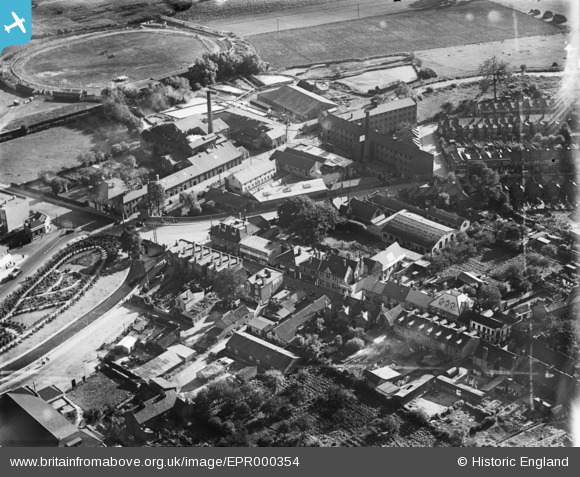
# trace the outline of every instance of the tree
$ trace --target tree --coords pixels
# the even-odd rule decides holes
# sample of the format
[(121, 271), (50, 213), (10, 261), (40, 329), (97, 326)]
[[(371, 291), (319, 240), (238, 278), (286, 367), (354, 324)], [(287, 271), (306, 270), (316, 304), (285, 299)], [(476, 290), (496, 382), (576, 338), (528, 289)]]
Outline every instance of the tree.
[(527, 66), (526, 64), (522, 64), (521, 63), (520, 68), (522, 79), (523, 81), (525, 72), (527, 70)]
[(336, 209), (327, 203), (316, 203), (311, 199), (305, 196), (299, 196), (288, 199), (278, 207), (279, 224), (282, 228), (286, 228), (290, 232), (294, 233), (303, 241), (310, 244), (315, 244), (321, 242), (326, 236), (329, 230), (333, 229), (340, 223), (340, 218)]
[(510, 66), (508, 62), (499, 60), (495, 55), (486, 60), (480, 65), (478, 70), (479, 74), (482, 78), (480, 81), (480, 90), (485, 93), (489, 89), (490, 85), (493, 86), (494, 95), (494, 99), (497, 99), (497, 86), (508, 80), (510, 75), (509, 68)]
[(493, 224), (493, 229), (494, 227), (496, 241), (502, 242), (512, 248), (518, 248), (525, 234), (525, 227), (514, 222), (510, 221), (499, 221)]
[(364, 341), (360, 338), (355, 337), (347, 341), (344, 345), (344, 350), (347, 355), (349, 355), (359, 351), (360, 350), (364, 347)]
[(506, 269), (503, 274), (504, 280), (508, 282), (511, 288), (518, 292), (523, 293), (528, 292), (532, 288), (532, 284), (526, 277), (525, 269), (523, 263), (519, 262), (512, 262)]
[(128, 104), (126, 95), (129, 93), (129, 90), (122, 90), (118, 88), (106, 88), (103, 92), (102, 96), (103, 112), (107, 117), (116, 121), (121, 124), (125, 125), (129, 131), (139, 131), (142, 125), (141, 120), (133, 114)]
[(262, 376), (262, 381), (267, 388), (271, 390), (274, 394), (278, 393), (285, 381), (285, 377), (280, 371), (276, 370), (266, 370)]
[(246, 295), (248, 290), (248, 284), (246, 274), (243, 269), (237, 270), (227, 269), (217, 273), (213, 283), (213, 290), (221, 300), (229, 304)]
[(51, 179), (49, 184), (53, 193), (56, 195), (63, 193), (68, 191), (69, 181), (66, 179), (56, 176)]
[(497, 285), (491, 283), (482, 285), (477, 292), (476, 297), (476, 301), (483, 311), (489, 309), (494, 310), (501, 307), (501, 293)]
[(124, 252), (128, 253), (132, 260), (138, 260), (142, 251), (141, 243), (141, 238), (139, 233), (136, 229), (134, 225), (128, 225), (120, 236), (121, 248)]
[(548, 245), (543, 246), (541, 250), (541, 251), (544, 256), (553, 258), (557, 257), (558, 253), (558, 251), (557, 247), (553, 244), (546, 244)]
[(123, 168), (127, 169), (127, 170), (131, 171), (137, 168), (137, 162), (136, 158), (132, 155), (128, 155), (123, 161)]
[(300, 432), (305, 433), (309, 431), (314, 427), (315, 423), (315, 419), (311, 415), (307, 414), (301, 414), (294, 422), (295, 426)]
[(379, 429), (383, 432), (387, 432), (389, 435), (393, 436), (398, 434), (400, 429), (400, 425), (398, 421), (391, 415), (382, 418), (377, 424)]
[(578, 336), (580, 336), (580, 329), (577, 323), (565, 316), (563, 319), (556, 319), (551, 322), (548, 329), (548, 345), (553, 349), (576, 359), (578, 355), (579, 345)]
[(91, 165), (91, 163), (95, 161), (95, 156), (94, 154), (90, 152), (85, 152), (87, 153), (82, 153), (78, 155), (76, 159), (79, 164), (84, 167)]
[(299, 349), (300, 353), (305, 359), (307, 363), (317, 363), (320, 357), (322, 351), (323, 343), (316, 334), (308, 334), (299, 341)]
[(197, 216), (201, 214), (202, 208), (199, 203), (197, 199), (197, 194), (194, 192), (184, 192), (180, 194), (180, 199), (188, 210), (188, 215), (193, 216)]
[(148, 204), (150, 209), (156, 209), (159, 215), (165, 203), (166, 195), (165, 190), (162, 185), (157, 182), (152, 182), (148, 184), (147, 199)]
[(448, 102), (444, 102), (441, 106), (442, 111), (446, 114), (449, 115), (453, 112), (453, 105), (451, 102), (447, 101)]
[(289, 228), (293, 226), (299, 218), (303, 211), (310, 209), (314, 207), (314, 203), (308, 196), (296, 196), (288, 199), (278, 206), (277, 212), (278, 214), (278, 223), (281, 228)]
[(499, 175), (495, 171), (491, 169), (482, 161), (474, 161), (468, 165), (468, 175), (472, 190), (472, 197), (477, 197), (476, 207), (479, 209), (486, 209), (491, 203), (498, 208), (504, 203), (508, 201), (508, 197), (499, 179)]

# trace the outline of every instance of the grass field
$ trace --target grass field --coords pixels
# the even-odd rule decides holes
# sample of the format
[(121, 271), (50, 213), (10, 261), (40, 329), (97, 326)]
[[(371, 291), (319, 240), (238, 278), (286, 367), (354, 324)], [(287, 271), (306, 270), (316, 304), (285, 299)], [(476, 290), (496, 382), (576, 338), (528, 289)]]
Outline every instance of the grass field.
[(451, 8), (420, 10), (336, 23), (310, 28), (302, 28), (248, 37), (252, 44), (256, 47), (262, 58), (276, 67), (281, 67), (350, 58), (358, 58), (383, 55), (407, 51), (414, 51), (504, 40), (537, 35), (548, 35), (563, 32), (560, 28), (495, 3), (478, 0)]
[[(125, 74), (132, 81), (145, 80), (153, 76), (172, 71), (192, 63), (204, 53), (208, 51), (208, 38), (203, 42), (192, 34), (167, 30), (131, 30), (79, 37), (67, 42), (34, 50), (28, 55), (16, 60), (13, 68), (19, 76), (41, 85), (72, 86), (90, 88), (109, 86), (115, 77)], [(116, 56), (110, 58), (111, 53)]]
[(60, 126), (29, 135), (6, 142), (0, 144), (0, 182), (15, 182), (20, 183), (35, 179), (40, 171), (57, 171), (64, 167), (77, 166), (76, 157), (83, 152), (96, 151), (108, 151), (113, 144), (131, 139), (125, 127), (114, 124), (101, 122), (95, 117), (87, 117), (64, 126)]

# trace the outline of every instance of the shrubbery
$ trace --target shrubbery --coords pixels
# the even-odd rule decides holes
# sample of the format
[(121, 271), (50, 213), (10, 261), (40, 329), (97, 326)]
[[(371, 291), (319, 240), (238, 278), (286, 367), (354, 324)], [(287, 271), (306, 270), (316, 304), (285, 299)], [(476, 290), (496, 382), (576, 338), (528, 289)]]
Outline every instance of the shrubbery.
[(421, 68), (418, 73), (418, 77), (423, 80), (437, 77), (437, 75), (435, 71), (429, 68)]
[(188, 75), (190, 82), (195, 85), (207, 86), (212, 84), (230, 79), (235, 76), (242, 75), (258, 74), (264, 70), (266, 66), (256, 53), (248, 53), (238, 54), (227, 52), (222, 52), (218, 53), (205, 53), (201, 59), (197, 59), (191, 68)]

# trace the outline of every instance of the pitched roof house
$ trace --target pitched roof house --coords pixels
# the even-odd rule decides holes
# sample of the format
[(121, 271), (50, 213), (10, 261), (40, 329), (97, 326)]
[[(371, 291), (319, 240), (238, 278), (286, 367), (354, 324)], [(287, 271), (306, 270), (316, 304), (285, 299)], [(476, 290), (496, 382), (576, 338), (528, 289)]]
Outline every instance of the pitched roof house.
[(291, 352), (273, 344), (244, 332), (236, 332), (226, 344), (226, 353), (229, 357), (242, 364), (256, 366), (261, 369), (276, 369), (284, 373), (291, 371), (299, 363), (300, 357)]

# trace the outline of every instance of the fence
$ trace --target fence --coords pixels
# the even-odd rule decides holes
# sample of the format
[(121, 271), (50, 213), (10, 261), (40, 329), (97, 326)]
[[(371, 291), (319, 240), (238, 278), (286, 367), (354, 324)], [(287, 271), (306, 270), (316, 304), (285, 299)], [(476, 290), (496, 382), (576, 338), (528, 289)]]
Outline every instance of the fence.
[(90, 115), (94, 113), (98, 110), (102, 109), (102, 105), (98, 105), (92, 106), (84, 110), (66, 114), (50, 119), (42, 121), (0, 133), (0, 143), (4, 142), (33, 133), (48, 129), (53, 127), (71, 122), (76, 119)]

